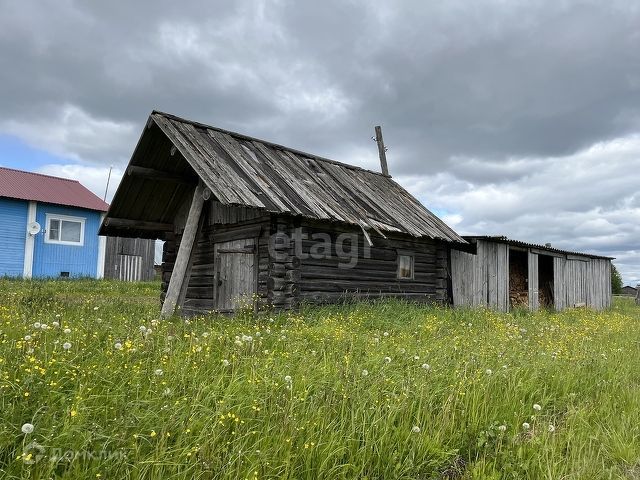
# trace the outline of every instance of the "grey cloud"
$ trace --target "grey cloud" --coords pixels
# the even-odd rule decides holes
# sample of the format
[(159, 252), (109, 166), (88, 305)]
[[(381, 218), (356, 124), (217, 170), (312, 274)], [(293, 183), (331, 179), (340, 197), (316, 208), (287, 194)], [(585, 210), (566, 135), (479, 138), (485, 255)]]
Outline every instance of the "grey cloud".
[[(639, 150), (633, 140), (640, 131), (640, 7), (631, 1), (560, 1), (504, 2), (500, 0), (428, 2), (295, 2), (291, 0), (196, 1), (84, 2), (69, 0), (50, 2), (0, 0), (0, 110), (0, 132), (15, 135), (34, 145), (78, 161), (100, 178), (108, 164), (125, 165), (149, 111), (155, 108), (374, 169), (378, 168), (375, 146), (370, 138), (374, 124), (383, 124), (391, 172), (430, 207), (459, 216), (458, 230), (470, 233), (504, 233), (527, 240), (548, 241), (601, 251), (638, 251)], [(638, 278), (638, 254), (625, 257), (624, 276)], [(614, 138), (634, 145), (626, 150), (610, 143)], [(587, 151), (595, 145), (606, 145), (601, 154)]]

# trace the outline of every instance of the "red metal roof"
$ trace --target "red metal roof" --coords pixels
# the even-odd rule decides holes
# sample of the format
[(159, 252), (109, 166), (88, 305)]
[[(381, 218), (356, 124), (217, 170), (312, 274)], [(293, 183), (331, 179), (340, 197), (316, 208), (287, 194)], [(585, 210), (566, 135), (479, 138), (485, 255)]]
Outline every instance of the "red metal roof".
[(0, 167), (0, 197), (5, 197), (33, 201), (77, 207), (107, 212), (109, 205), (77, 181), (58, 177)]

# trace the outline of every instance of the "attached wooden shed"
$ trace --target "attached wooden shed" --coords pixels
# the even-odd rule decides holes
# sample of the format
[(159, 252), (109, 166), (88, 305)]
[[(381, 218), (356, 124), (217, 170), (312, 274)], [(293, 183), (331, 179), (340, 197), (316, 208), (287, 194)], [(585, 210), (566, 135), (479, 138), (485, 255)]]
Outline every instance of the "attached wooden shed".
[(386, 174), (375, 172), (159, 112), (152, 112), (102, 226), (100, 234), (125, 237), (158, 238), (165, 240), (162, 271), (163, 315), (171, 315), (177, 306), (183, 314), (213, 311), (233, 311), (246, 306), (290, 308), (302, 301), (313, 303), (334, 302), (349, 298), (396, 296), (417, 301), (449, 303), (449, 247), (467, 243)]
[(504, 312), (518, 306), (536, 310), (542, 307), (554, 308), (559, 311), (568, 308), (586, 306), (600, 310), (611, 306), (611, 258), (583, 253), (571, 252), (509, 239), (505, 237), (475, 236), (465, 238), (471, 246), (451, 250), (452, 293), (454, 306), (484, 306)]
[(106, 241), (104, 274), (104, 278), (126, 281), (149, 281), (155, 278), (154, 260), (155, 254), (155, 239), (150, 239), (115, 237), (107, 237)]

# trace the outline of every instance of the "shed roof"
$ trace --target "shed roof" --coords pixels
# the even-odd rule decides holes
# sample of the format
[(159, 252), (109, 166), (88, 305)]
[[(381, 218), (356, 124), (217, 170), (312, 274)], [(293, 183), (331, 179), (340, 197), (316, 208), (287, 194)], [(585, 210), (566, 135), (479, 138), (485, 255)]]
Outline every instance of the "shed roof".
[(492, 241), (501, 243), (505, 243), (513, 246), (525, 248), (534, 248), (540, 250), (566, 255), (584, 256), (585, 257), (612, 260), (615, 258), (587, 253), (559, 249), (538, 244), (525, 242), (508, 238), (505, 236), (464, 236), (465, 239), (472, 242), (477, 239), (488, 241)]
[(100, 211), (107, 211), (109, 205), (98, 197), (77, 181), (73, 180), (36, 173), (0, 167), (0, 197), (4, 197), (30, 201), (35, 201), (54, 204), (77, 207)]
[[(462, 238), (390, 177), (355, 166), (334, 161), (262, 140), (155, 111), (151, 115), (130, 162), (128, 172), (152, 169), (178, 176), (183, 180), (200, 178), (221, 204), (251, 207), (274, 213), (287, 214), (320, 220), (341, 222), (388, 232), (401, 232), (417, 237), (426, 237), (454, 242), (466, 243)], [(105, 223), (101, 230), (102, 234), (126, 236), (148, 236), (159, 232), (138, 230), (133, 226), (126, 231), (111, 225), (110, 217), (151, 222), (172, 222), (171, 211), (193, 191), (191, 186), (168, 185), (160, 192), (158, 186), (133, 175), (125, 175), (114, 198)]]

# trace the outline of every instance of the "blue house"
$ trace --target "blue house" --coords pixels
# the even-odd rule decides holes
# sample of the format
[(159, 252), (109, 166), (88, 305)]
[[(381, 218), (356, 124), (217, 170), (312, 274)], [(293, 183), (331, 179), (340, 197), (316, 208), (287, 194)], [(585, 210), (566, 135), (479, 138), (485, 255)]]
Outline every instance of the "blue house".
[(0, 276), (7, 276), (28, 278), (37, 277), (82, 277), (103, 278), (104, 265), (106, 238), (98, 236), (98, 230), (108, 205), (77, 181), (34, 173), (0, 167)]

